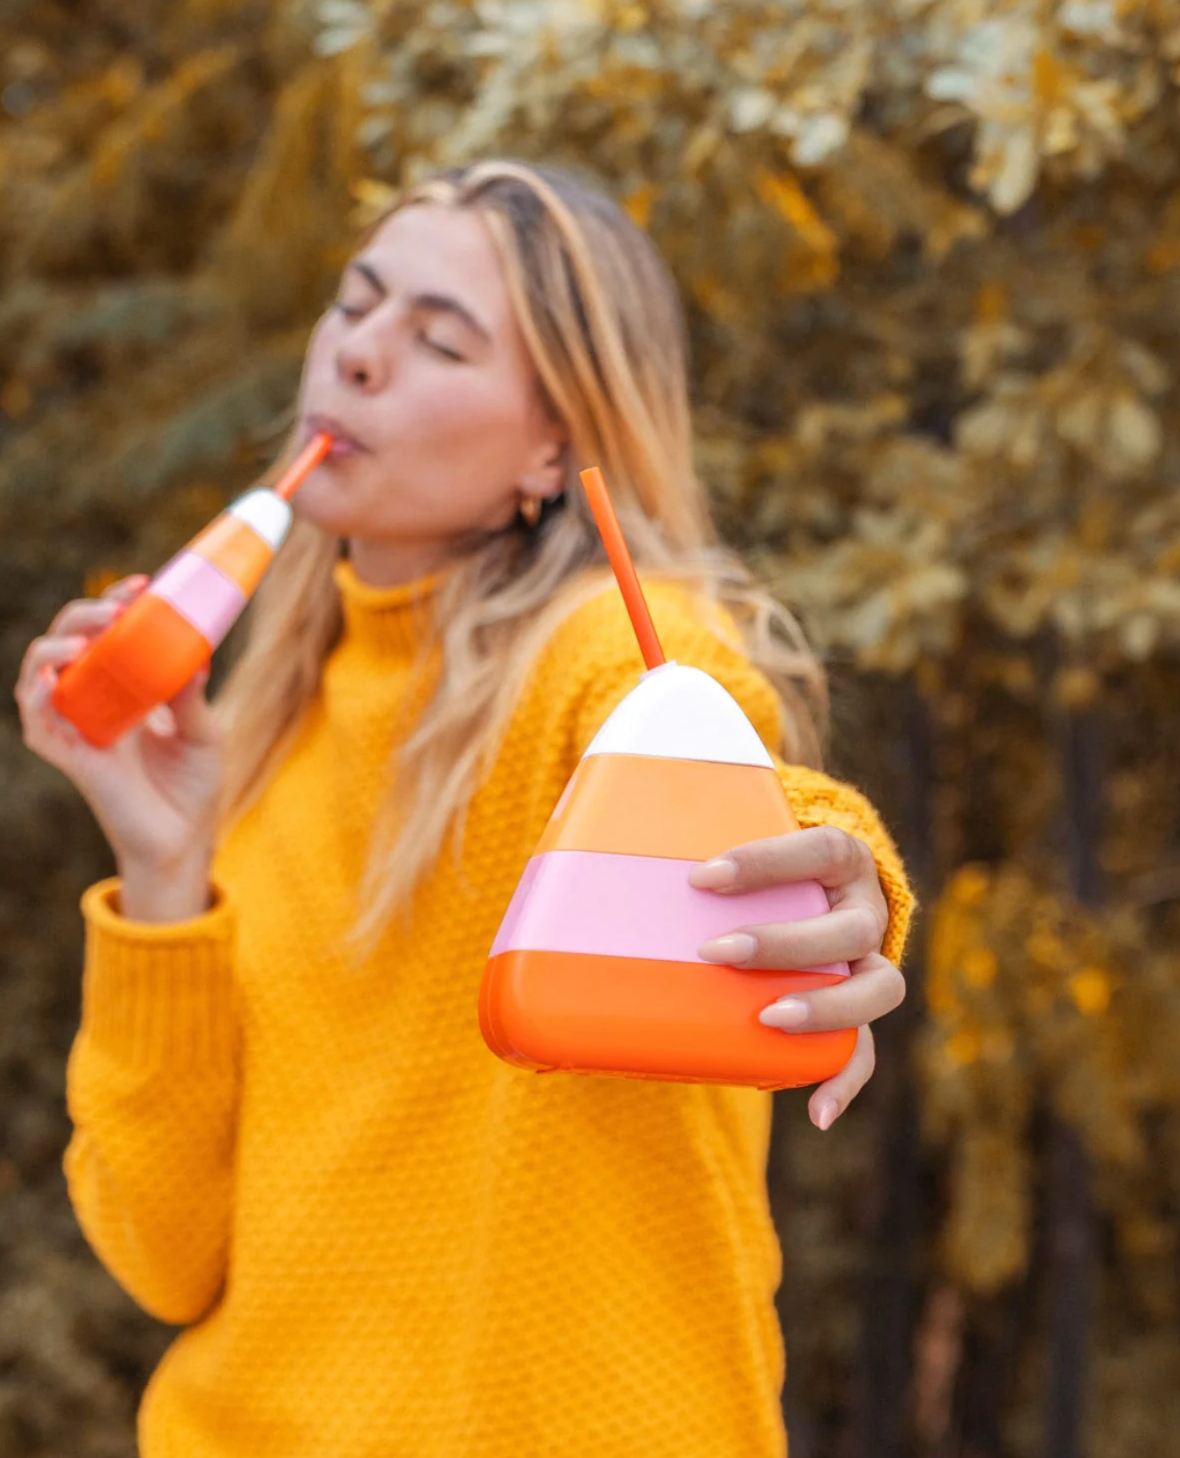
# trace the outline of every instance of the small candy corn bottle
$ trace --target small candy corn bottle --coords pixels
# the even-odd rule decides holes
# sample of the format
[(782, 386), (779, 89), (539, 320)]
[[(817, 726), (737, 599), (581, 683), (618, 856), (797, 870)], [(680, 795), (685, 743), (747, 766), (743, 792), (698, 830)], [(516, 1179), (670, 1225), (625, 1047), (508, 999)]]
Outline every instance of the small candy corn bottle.
[(60, 674), (52, 696), (52, 705), (95, 747), (106, 748), (140, 722), (153, 708), (177, 695), (219, 646), (253, 594), (287, 534), (293, 514), (287, 499), (331, 447), (330, 437), (317, 436), (274, 489), (257, 488), (235, 501), (163, 568), (136, 599)]

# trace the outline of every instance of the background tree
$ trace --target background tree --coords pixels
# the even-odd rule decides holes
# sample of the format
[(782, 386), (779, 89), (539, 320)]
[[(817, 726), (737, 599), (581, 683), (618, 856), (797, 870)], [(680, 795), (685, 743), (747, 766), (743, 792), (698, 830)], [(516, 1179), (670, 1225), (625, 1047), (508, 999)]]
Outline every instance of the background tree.
[[(5, 679), (61, 601), (109, 573), (152, 569), (260, 469), (283, 428), (306, 336), (355, 234), (395, 187), (438, 165), (493, 153), (559, 161), (593, 172), (649, 228), (677, 274), (691, 313), (699, 455), (725, 529), (804, 616), (832, 665), (837, 707), (831, 767), (868, 787), (899, 835), (929, 910), (908, 962), (912, 1001), (882, 1027), (880, 1072), (856, 1111), (827, 1137), (808, 1128), (797, 1096), (781, 1098), (772, 1178), (787, 1261), (783, 1303), (794, 1458), (1165, 1454), (1180, 1428), (1180, 956), (1180, 797), (1174, 747), (1180, 722), (1180, 441), (1176, 368), (1180, 305), (1180, 12), (1167, 0), (476, 0), (232, 0), (8, 0), (0, 18), (0, 645)], [(135, 1393), (163, 1342), (85, 1252), (63, 1198), (63, 1060), (77, 1019), (79, 890), (106, 866), (104, 849), (68, 787), (23, 752), (11, 707), (3, 715), (0, 1037), (0, 1452), (128, 1455)]]

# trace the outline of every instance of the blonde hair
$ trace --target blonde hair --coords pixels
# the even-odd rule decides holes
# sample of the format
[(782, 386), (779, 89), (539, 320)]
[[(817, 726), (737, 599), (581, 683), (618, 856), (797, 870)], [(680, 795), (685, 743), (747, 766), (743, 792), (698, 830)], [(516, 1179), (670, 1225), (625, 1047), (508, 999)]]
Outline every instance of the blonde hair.
[[(825, 676), (791, 615), (753, 583), (738, 558), (718, 546), (692, 456), (685, 328), (676, 287), (647, 235), (604, 195), (561, 170), (491, 160), (443, 173), (405, 193), (393, 210), (426, 204), (477, 210), (492, 235), (546, 404), (568, 431), (564, 507), (547, 513), (538, 530), (511, 530), (477, 543), (447, 577), (434, 603), (432, 630), (443, 668), (390, 766), (389, 795), (377, 816), (355, 931), (369, 941), (411, 900), (415, 889), (456, 832), (541, 645), (572, 608), (601, 587), (602, 545), (576, 480), (579, 467), (601, 464), (636, 564), (644, 573), (686, 581), (729, 611), (750, 660), (767, 674), (784, 702), (782, 754), (796, 762), (817, 763), (826, 712)], [(321, 670), (341, 631), (342, 612), (333, 576), (342, 543), (307, 523), (297, 522), (276, 566), (257, 595), (245, 648), (219, 703), (227, 719), (226, 814), (231, 817), (248, 805), (282, 754), (318, 686)], [(391, 792), (395, 775), (399, 788), (396, 811)]]

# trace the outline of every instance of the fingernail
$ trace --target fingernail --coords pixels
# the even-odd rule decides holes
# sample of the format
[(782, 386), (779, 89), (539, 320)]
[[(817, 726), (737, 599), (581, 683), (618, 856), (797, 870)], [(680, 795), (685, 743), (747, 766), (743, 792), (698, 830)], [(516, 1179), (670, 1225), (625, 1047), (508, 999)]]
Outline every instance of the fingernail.
[(699, 889), (722, 889), (732, 884), (737, 879), (738, 869), (736, 862), (727, 858), (718, 858), (694, 867), (690, 874), (690, 884)]
[(836, 1100), (827, 1100), (820, 1105), (816, 1117), (816, 1124), (821, 1131), (827, 1131), (831, 1126), (837, 1117), (839, 1110)]
[(798, 1027), (807, 1021), (810, 1011), (808, 1003), (798, 998), (786, 997), (769, 1006), (759, 1014), (759, 1020), (768, 1026), (785, 1029)]
[(753, 936), (743, 933), (736, 933), (723, 936), (706, 942), (699, 947), (698, 954), (702, 960), (713, 963), (736, 965), (749, 961), (756, 953), (758, 944)]

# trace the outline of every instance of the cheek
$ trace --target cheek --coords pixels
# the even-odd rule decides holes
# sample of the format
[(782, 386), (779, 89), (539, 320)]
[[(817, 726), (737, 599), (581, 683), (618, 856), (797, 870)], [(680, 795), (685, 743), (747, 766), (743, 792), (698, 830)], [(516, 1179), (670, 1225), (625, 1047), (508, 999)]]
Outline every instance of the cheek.
[(511, 503), (524, 458), (527, 416), (519, 401), (501, 383), (458, 369), (400, 393), (381, 463), (380, 480), (365, 491), (371, 529), (396, 532), (409, 524), (430, 525), (445, 533), (480, 527), (494, 527)]
[(494, 460), (519, 451), (528, 423), (527, 398), (516, 382), (497, 377), (494, 373), (458, 368), (431, 373), (431, 378), (421, 378), (402, 394), (399, 426), (404, 427), (404, 443), (411, 452), (437, 455), (441, 463), (478, 449), (486, 454), (488, 466)]

